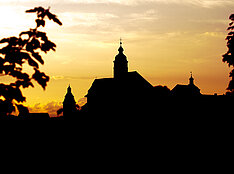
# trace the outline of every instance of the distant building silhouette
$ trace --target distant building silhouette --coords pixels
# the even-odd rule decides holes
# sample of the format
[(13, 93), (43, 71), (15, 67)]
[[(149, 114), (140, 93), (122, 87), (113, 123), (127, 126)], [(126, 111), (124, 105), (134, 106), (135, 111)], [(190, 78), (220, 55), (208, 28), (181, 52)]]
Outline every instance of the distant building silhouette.
[[(102, 78), (94, 80), (86, 96), (87, 98), (87, 103), (78, 111), (75, 100), (71, 92), (71, 88), (69, 85), (63, 104), (64, 114), (65, 118), (70, 118), (74, 115), (90, 115), (99, 119), (103, 116), (118, 116), (129, 116), (124, 118), (132, 121), (139, 116), (143, 119), (143, 116), (157, 116), (157, 120), (165, 116), (186, 116), (194, 114), (200, 115), (201, 111), (207, 115), (214, 113), (221, 112), (221, 109), (218, 110), (219, 106), (230, 106), (232, 102), (228, 102), (233, 98), (227, 96), (209, 95), (202, 95), (199, 88), (195, 85), (192, 73), (189, 79), (189, 83), (185, 85), (178, 84), (171, 90), (166, 86), (159, 85), (154, 87), (136, 71), (128, 72), (128, 62), (127, 58), (124, 54), (124, 50), (122, 46), (122, 41), (118, 49), (119, 53), (114, 57), (113, 78)], [(191, 107), (193, 108), (193, 112), (191, 112)], [(75, 118), (81, 118), (80, 116)], [(115, 119), (116, 117), (111, 117)]]
[(65, 118), (73, 116), (76, 113), (77, 109), (76, 104), (73, 94), (72, 95), (70, 84), (67, 89), (67, 92), (64, 99), (63, 104), (63, 115)]
[(189, 79), (189, 84), (187, 85), (183, 85), (177, 84), (171, 91), (171, 95), (173, 96), (184, 97), (199, 96), (201, 95), (200, 90), (194, 83), (194, 79), (192, 75), (192, 74), (191, 72), (191, 77)]
[(113, 60), (114, 64), (114, 78), (116, 79), (120, 78), (124, 76), (128, 73), (128, 63), (127, 58), (123, 53), (124, 49), (122, 47), (122, 42), (120, 42), (120, 46), (118, 50), (119, 52), (118, 56), (117, 54), (116, 56), (114, 62)]
[(101, 107), (105, 107), (114, 110), (119, 109), (123, 107), (129, 107), (134, 105), (134, 103), (140, 100), (144, 97), (148, 95), (153, 88), (153, 86), (146, 80), (136, 71), (128, 72), (128, 64), (127, 57), (123, 53), (124, 50), (122, 46), (122, 42), (120, 42), (120, 46), (118, 50), (119, 54), (115, 56), (114, 65), (114, 78), (109, 78), (95, 79), (90, 88), (87, 95), (86, 94), (87, 99), (88, 109), (91, 110), (97, 110)]

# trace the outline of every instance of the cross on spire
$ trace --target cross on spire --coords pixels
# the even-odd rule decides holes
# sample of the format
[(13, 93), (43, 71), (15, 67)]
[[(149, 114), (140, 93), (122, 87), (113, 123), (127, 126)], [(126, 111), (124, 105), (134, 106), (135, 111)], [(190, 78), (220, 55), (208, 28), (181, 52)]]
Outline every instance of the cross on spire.
[(124, 49), (122, 47), (122, 38), (120, 36), (120, 46), (118, 50), (120, 53), (123, 53)]

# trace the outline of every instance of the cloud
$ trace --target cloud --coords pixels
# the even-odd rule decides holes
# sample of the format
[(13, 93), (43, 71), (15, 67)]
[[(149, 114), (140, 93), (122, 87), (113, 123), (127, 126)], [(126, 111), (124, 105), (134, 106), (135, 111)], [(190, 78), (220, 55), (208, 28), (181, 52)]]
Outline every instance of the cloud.
[(82, 107), (84, 105), (87, 103), (87, 98), (86, 97), (82, 97), (84, 98), (79, 99), (77, 103), (78, 103), (78, 105)]
[(225, 38), (225, 33), (223, 32), (203, 32), (205, 33), (201, 33), (200, 36), (209, 37), (214, 37), (221, 38)]
[(229, 4), (233, 4), (233, 1), (231, 0), (65, 0), (67, 1), (62, 0), (62, 2), (66, 3), (81, 4), (118, 4), (130, 6), (134, 6), (139, 5), (144, 3), (157, 4), (180, 4), (195, 5), (204, 7), (208, 7), (221, 6)]
[[(56, 117), (57, 115), (57, 111), (62, 108), (63, 108), (63, 103), (61, 102), (54, 101), (50, 102), (46, 104), (36, 103), (35, 105), (31, 106), (28, 107), (31, 114), (32, 113), (49, 113), (50, 117)], [(85, 97), (81, 98), (80, 98), (77, 103), (80, 106), (82, 106), (86, 104), (87, 102), (87, 98)]]
[(53, 101), (51, 102), (50, 102), (46, 104), (44, 104), (38, 103), (33, 106), (30, 106), (28, 107), (30, 112), (33, 113), (49, 113), (50, 117), (56, 117), (57, 115), (57, 110), (61, 108), (62, 108), (62, 102), (59, 102)]
[(230, 5), (232, 4), (233, 6), (234, 2), (233, 1), (227, 0), (191, 0), (193, 1), (189, 0), (191, 1), (187, 1), (194, 5), (197, 5), (202, 7), (209, 8), (220, 6)]
[(68, 76), (58, 75), (56, 76), (51, 76), (51, 79), (54, 80), (80, 80), (93, 79), (96, 77), (92, 76)]
[(61, 16), (61, 20), (64, 21), (64, 25), (67, 27), (74, 26), (74, 25), (87, 26), (94, 26), (98, 24), (104, 22), (102, 21), (113, 20), (114, 18), (118, 18), (119, 17), (115, 15), (110, 13), (103, 13), (85, 12), (87, 13), (81, 12), (75, 12), (77, 13), (71, 12), (63, 12)]

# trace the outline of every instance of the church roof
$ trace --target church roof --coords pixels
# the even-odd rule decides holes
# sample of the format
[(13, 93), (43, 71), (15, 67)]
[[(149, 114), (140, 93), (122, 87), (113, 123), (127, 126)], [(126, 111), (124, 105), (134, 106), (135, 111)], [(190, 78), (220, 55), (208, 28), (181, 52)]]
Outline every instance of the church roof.
[(95, 79), (90, 88), (88, 91), (88, 94), (86, 95), (97, 95), (97, 93), (103, 93), (105, 90), (106, 92), (114, 87), (114, 79), (112, 78), (103, 78), (101, 79)]
[(194, 79), (192, 75), (192, 72), (190, 72), (191, 76), (189, 79), (189, 83), (188, 85), (184, 85), (178, 84), (171, 90), (172, 94), (172, 95), (177, 96), (196, 96), (201, 94), (200, 91), (200, 90), (194, 83)]
[(88, 91), (88, 92), (87, 96), (94, 95), (101, 95), (110, 93), (114, 93), (121, 90), (126, 91), (136, 91), (141, 92), (138, 90), (146, 90), (153, 87), (150, 83), (141, 76), (138, 72), (134, 71), (133, 72), (129, 72), (125, 74), (123, 78), (120, 79), (110, 78), (95, 79), (92, 85)]
[(196, 95), (200, 95), (200, 90), (197, 86), (193, 84), (185, 85), (178, 84), (172, 89), (171, 93), (172, 91), (172, 95), (179, 96), (187, 96)]
[(138, 87), (149, 88), (153, 87), (147, 80), (140, 75), (137, 71), (132, 71), (134, 72), (128, 72), (125, 77), (126, 78), (128, 82), (132, 84), (132, 86), (136, 86), (140, 84), (140, 86)]

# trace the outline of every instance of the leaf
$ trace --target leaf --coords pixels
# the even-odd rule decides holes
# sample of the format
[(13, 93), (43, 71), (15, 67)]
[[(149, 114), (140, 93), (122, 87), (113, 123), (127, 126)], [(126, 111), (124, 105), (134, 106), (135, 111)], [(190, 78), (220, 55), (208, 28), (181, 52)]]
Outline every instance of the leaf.
[(25, 52), (20, 52), (20, 58), (23, 59), (29, 60), (27, 59), (31, 58), (29, 54)]
[(234, 69), (230, 72), (229, 77), (230, 77), (234, 78)]
[(14, 70), (14, 66), (12, 65), (4, 65), (3, 69), (5, 72), (5, 74), (8, 74)]
[(57, 16), (49, 12), (49, 8), (48, 10), (45, 11), (47, 12), (45, 12), (47, 16), (50, 20), (52, 20), (57, 23), (57, 24), (62, 25), (62, 23), (57, 17)]
[(56, 47), (55, 43), (52, 42), (48, 40), (49, 41), (47, 41), (41, 45), (41, 50), (45, 52), (46, 54), (48, 50), (49, 52), (51, 48), (54, 52), (55, 51), (55, 47)]
[(12, 94), (12, 98), (16, 100), (18, 102), (23, 102), (27, 99), (24, 97), (23, 96), (21, 90), (18, 88), (11, 88), (10, 94), (11, 93)]
[(28, 88), (30, 86), (34, 87), (34, 86), (30, 80), (30, 78), (27, 82), (27, 80), (18, 80), (15, 82), (15, 86), (19, 87), (22, 86), (24, 88)]
[(43, 26), (44, 28), (45, 24), (45, 21), (42, 19), (36, 19), (37, 27)]
[(55, 17), (54, 19), (53, 17), (53, 21), (60, 25), (62, 25), (62, 23), (59, 19)]
[(21, 92), (19, 88), (15, 87), (12, 85), (8, 85), (0, 84), (0, 96), (2, 95), (6, 100), (11, 101), (14, 99), (18, 102), (23, 102), (25, 101), (25, 97), (23, 97)]
[(9, 40), (9, 44), (16, 46), (18, 43), (19, 39), (16, 37), (10, 37)]
[(38, 39), (34, 38), (33, 38), (30, 43), (32, 46), (33, 50), (39, 48), (40, 46), (40, 41)]
[(26, 13), (30, 13), (37, 12), (37, 13), (42, 12), (45, 10), (43, 7), (36, 7), (33, 9), (26, 10)]
[(37, 38), (41, 38), (41, 40), (46, 41), (48, 41), (48, 39), (45, 32), (43, 32), (37, 31), (36, 36)]
[(34, 9), (30, 9), (25, 11), (27, 13), (31, 13), (36, 12), (36, 11), (35, 7)]
[(33, 55), (32, 56), (37, 60), (43, 65), (44, 64), (44, 60), (42, 58), (39, 54), (40, 53), (35, 52), (31, 54)]
[(7, 100), (4, 101), (0, 99), (0, 116), (5, 116), (12, 113), (14, 110), (15, 112), (15, 107), (14, 107), (12, 102)]
[(232, 66), (234, 66), (234, 56), (230, 54), (227, 54), (227, 53), (223, 55), (223, 60), (221, 61), (226, 62), (227, 62), (229, 67)]
[(229, 19), (234, 21), (234, 14), (231, 14), (229, 18)]
[(8, 38), (3, 38), (0, 42), (1, 43), (9, 42), (10, 39)]
[(29, 112), (28, 108), (20, 104), (18, 105), (17, 103), (16, 105), (19, 112), (20, 117), (21, 116), (24, 116), (28, 114), (29, 114)]
[(49, 81), (49, 76), (45, 75), (45, 73), (41, 72), (37, 69), (34, 68), (35, 73), (33, 74), (32, 78), (38, 82), (38, 84), (40, 84), (45, 91), (45, 87), (47, 86), (47, 82)]
[(22, 32), (18, 35), (21, 37), (23, 35), (28, 35), (30, 38), (33, 34), (33, 32), (31, 31), (24, 31), (26, 32)]
[(39, 68), (39, 66), (37, 62), (35, 61), (30, 57), (28, 60), (28, 64), (31, 66), (36, 67), (34, 68)]
[(48, 8), (45, 12), (48, 18), (51, 20), (54, 18), (56, 18), (56, 15), (52, 14), (49, 10)]
[(20, 71), (15, 70), (11, 72), (10, 75), (17, 78), (17, 79), (26, 81), (30, 81), (29, 75), (25, 73), (23, 73)]
[(225, 40), (229, 40), (233, 38), (233, 36), (229, 36), (229, 34), (225, 39)]
[(228, 35), (234, 38), (233, 35), (234, 37), (234, 32), (232, 31), (228, 33)]
[(27, 51), (32, 52), (33, 52), (33, 45), (29, 42), (28, 44), (27, 42), (26, 49)]
[(231, 26), (226, 29), (228, 30), (233, 30), (234, 28), (234, 26)]

